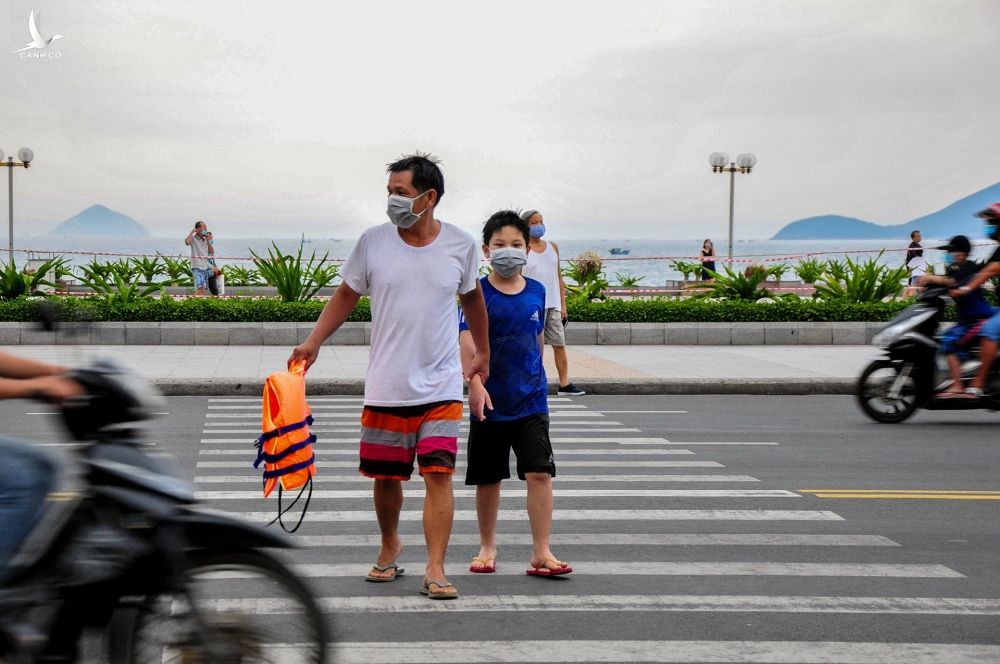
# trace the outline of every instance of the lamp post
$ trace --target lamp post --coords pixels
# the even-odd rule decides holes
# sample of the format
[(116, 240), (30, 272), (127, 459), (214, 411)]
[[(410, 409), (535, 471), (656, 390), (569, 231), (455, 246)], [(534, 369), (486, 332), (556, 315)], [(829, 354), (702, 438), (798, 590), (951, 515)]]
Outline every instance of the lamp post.
[(2, 150), (0, 150), (0, 166), (4, 166), (8, 168), (8, 188), (9, 236), (8, 255), (9, 265), (14, 266), (13, 233), (14, 226), (13, 215), (13, 171), (15, 167), (21, 167), (28, 168), (35, 157), (32, 149), (24, 147), (20, 149), (17, 154), (18, 161), (15, 161), (13, 155), (9, 156), (6, 162), (3, 159), (4, 155)]
[(729, 162), (728, 154), (720, 152), (710, 154), (709, 160), (713, 173), (730, 173), (729, 229), (728, 242), (728, 256), (731, 270), (733, 251), (733, 226), (734, 206), (735, 172), (749, 174), (757, 161), (755, 155), (748, 153), (738, 155), (735, 162)]

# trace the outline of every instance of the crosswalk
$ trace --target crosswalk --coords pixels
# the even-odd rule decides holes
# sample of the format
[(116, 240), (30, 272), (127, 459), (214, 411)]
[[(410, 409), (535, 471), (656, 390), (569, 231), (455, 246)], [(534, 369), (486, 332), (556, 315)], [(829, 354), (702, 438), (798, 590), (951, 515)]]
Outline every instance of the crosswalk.
[[(399, 525), (405, 549), (399, 563), (410, 571), (392, 584), (367, 584), (363, 580), (379, 544), (369, 481), (356, 473), (360, 397), (313, 397), (318, 475), (308, 514), (288, 560), (298, 575), (310, 582), (337, 632), (336, 661), (370, 664), (400, 662), (849, 662), (1000, 662), (1000, 646), (929, 642), (916, 630), (900, 630), (910, 639), (894, 640), (866, 627), (873, 620), (894, 628), (909, 621), (947, 617), (997, 622), (1000, 600), (958, 591), (970, 579), (948, 565), (909, 554), (906, 547), (884, 535), (856, 531), (848, 519), (834, 511), (811, 508), (811, 499), (788, 487), (773, 487), (711, 458), (714, 452), (743, 445), (765, 454), (781, 454), (781, 441), (672, 441), (619, 421), (628, 411), (591, 408), (585, 399), (550, 398), (552, 437), (556, 463), (553, 551), (573, 564), (574, 574), (558, 579), (536, 579), (523, 575), (531, 549), (523, 485), (515, 479), (505, 483), (500, 513), (498, 572), (493, 575), (469, 574), (467, 561), (479, 550), (473, 488), (464, 486), (464, 439), (455, 482), (455, 523), (448, 556), (448, 573), (462, 594), (455, 602), (432, 602), (416, 593), (423, 567), (422, 484), (417, 477), (407, 487)], [(263, 524), (275, 517), (276, 501), (262, 501), (259, 472), (251, 468), (260, 417), (258, 398), (209, 398), (194, 473), (198, 498), (215, 508)], [(283, 603), (255, 594), (233, 577), (232, 595), (211, 600), (255, 614), (283, 614)], [(661, 411), (664, 430), (686, 411)], [(267, 647), (277, 662), (288, 645), (274, 642)], [(861, 638), (848, 638), (831, 622), (839, 620)]]

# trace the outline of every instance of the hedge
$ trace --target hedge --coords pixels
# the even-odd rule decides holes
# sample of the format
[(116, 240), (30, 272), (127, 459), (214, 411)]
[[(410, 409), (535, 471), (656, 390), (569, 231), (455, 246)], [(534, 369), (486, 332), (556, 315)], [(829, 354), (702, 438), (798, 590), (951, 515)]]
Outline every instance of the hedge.
[[(709, 302), (704, 300), (663, 298), (646, 300), (614, 300), (589, 302), (571, 299), (568, 305), (569, 319), (582, 322), (690, 322), (887, 321), (913, 301), (909, 300), (887, 302), (857, 303), (789, 299), (767, 304), (738, 301)], [(128, 304), (112, 303), (100, 298), (53, 297), (49, 300), (58, 303), (60, 320), (77, 321), (113, 321), (254, 322), (311, 322), (316, 320), (325, 304), (324, 300), (287, 303), (272, 298), (240, 299), (191, 298), (175, 300), (169, 298), (140, 300)], [(39, 307), (43, 300), (21, 298), (0, 302), (0, 321), (32, 322), (40, 319)], [(370, 302), (363, 297), (350, 317), (349, 321), (370, 321)], [(953, 310), (946, 311), (946, 320), (953, 320)]]

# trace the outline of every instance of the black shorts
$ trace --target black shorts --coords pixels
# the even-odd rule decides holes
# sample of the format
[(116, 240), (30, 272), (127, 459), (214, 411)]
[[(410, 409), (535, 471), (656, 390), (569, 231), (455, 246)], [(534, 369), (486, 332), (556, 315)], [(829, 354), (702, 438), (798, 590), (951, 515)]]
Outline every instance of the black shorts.
[(465, 484), (470, 485), (492, 484), (510, 478), (509, 456), (512, 448), (517, 460), (517, 474), (519, 479), (525, 480), (525, 473), (542, 472), (555, 477), (556, 471), (549, 434), (549, 415), (545, 413), (509, 421), (471, 421), (467, 452), (467, 473)]

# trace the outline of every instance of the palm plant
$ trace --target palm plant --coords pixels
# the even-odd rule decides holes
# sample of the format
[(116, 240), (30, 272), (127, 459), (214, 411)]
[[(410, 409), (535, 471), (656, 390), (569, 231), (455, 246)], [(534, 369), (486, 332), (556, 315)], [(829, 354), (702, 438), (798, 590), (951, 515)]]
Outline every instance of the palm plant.
[(902, 292), (908, 272), (905, 266), (890, 267), (879, 263), (880, 253), (878, 257), (862, 262), (857, 262), (848, 257), (843, 261), (829, 261), (827, 272), (818, 279), (815, 285), (817, 298), (845, 300), (852, 302), (872, 302), (895, 296)]
[(767, 279), (768, 271), (764, 266), (750, 266), (742, 272), (735, 272), (728, 266), (723, 266), (724, 273), (710, 270), (708, 271), (712, 278), (711, 282), (706, 283), (706, 291), (695, 296), (701, 298), (719, 298), (723, 299), (755, 301), (767, 297), (773, 297), (771, 292), (759, 286)]
[(228, 286), (251, 286), (260, 285), (263, 283), (259, 273), (256, 269), (245, 267), (241, 265), (224, 265), (221, 269), (225, 277), (225, 281)]
[(285, 302), (304, 301), (309, 300), (322, 288), (328, 285), (339, 273), (339, 267), (333, 264), (326, 265), (329, 251), (318, 260), (314, 249), (307, 263), (303, 264), (302, 256), (303, 246), (301, 242), (295, 256), (284, 254), (273, 241), (272, 248), (267, 249), (268, 257), (264, 258), (251, 250), (257, 270), (267, 283), (277, 289), (279, 297)]
[(189, 259), (179, 256), (175, 257), (165, 256), (161, 256), (164, 264), (165, 275), (167, 276), (167, 284), (171, 285), (187, 287), (193, 285), (193, 279)]
[(41, 286), (55, 287), (55, 284), (45, 279), (45, 275), (49, 273), (62, 258), (53, 258), (42, 263), (35, 271), (30, 273), (22, 269), (18, 269), (14, 261), (5, 264), (0, 276), (0, 299), (13, 299), (23, 296), (36, 294)]
[(134, 257), (130, 259), (130, 263), (134, 271), (142, 278), (142, 282), (148, 284), (156, 282), (158, 277), (164, 276), (167, 273), (165, 267), (159, 256), (151, 258), (144, 256), (142, 258)]
[(810, 258), (802, 260), (797, 265), (794, 270), (797, 275), (801, 279), (803, 283), (812, 284), (822, 275), (824, 268), (824, 264), (819, 260)]
[(687, 281), (690, 276), (696, 275), (701, 268), (701, 263), (690, 262), (682, 260), (673, 260), (670, 265), (673, 269), (681, 273), (684, 281)]
[(635, 288), (646, 276), (642, 276), (630, 275), (626, 273), (615, 272), (614, 275), (617, 281), (618, 286), (624, 288)]
[(587, 251), (571, 261), (569, 267), (563, 270), (563, 275), (573, 280), (574, 284), (567, 284), (566, 288), (572, 295), (583, 297), (588, 300), (605, 299), (604, 292), (610, 285), (603, 273), (603, 261), (598, 253), (591, 251)]

